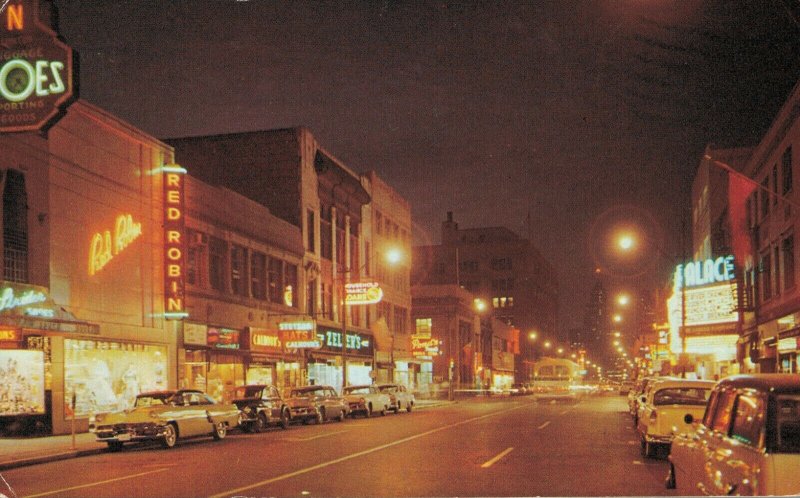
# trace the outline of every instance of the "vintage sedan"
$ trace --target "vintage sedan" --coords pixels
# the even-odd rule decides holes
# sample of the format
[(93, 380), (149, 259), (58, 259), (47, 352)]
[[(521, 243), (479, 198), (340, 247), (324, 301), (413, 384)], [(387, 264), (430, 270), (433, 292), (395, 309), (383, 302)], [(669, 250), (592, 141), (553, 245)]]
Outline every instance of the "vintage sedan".
[(408, 390), (405, 386), (398, 384), (379, 384), (378, 387), (379, 391), (389, 396), (390, 400), (389, 410), (390, 409), (397, 413), (402, 409), (405, 408), (407, 412), (411, 412), (416, 402), (414, 394)]
[(232, 400), (242, 413), (241, 426), (245, 432), (260, 432), (273, 424), (287, 430), (291, 417), (290, 408), (279, 392), (274, 386), (259, 384), (238, 387), (236, 391), (236, 399)]
[(662, 446), (669, 447), (676, 433), (693, 432), (692, 426), (685, 422), (687, 414), (698, 419), (704, 412), (708, 397), (716, 382), (711, 381), (676, 379), (664, 379), (652, 383), (647, 391), (640, 401), (640, 414), (637, 425), (643, 456), (648, 457), (654, 456), (658, 447)]
[(348, 413), (348, 408), (343, 398), (337, 394), (333, 387), (322, 385), (312, 385), (292, 388), (289, 395), (288, 403), (293, 421), (297, 419), (302, 420), (304, 424), (312, 422), (321, 423), (327, 420), (343, 421)]
[[(666, 481), (667, 488), (677, 488), (680, 495), (796, 495), (800, 489), (800, 386), (800, 376), (793, 374), (755, 374), (729, 377), (718, 382), (712, 392), (703, 417), (695, 422), (695, 434), (678, 436), (673, 441), (668, 475)], [(687, 422), (692, 422), (691, 417), (687, 417)]]
[(91, 428), (98, 442), (106, 442), (111, 451), (119, 451), (125, 442), (157, 440), (166, 448), (174, 447), (179, 438), (210, 435), (216, 440), (224, 438), (229, 429), (237, 427), (241, 416), (238, 408), (232, 404), (221, 404), (199, 390), (188, 390), (146, 392), (137, 395), (133, 408), (120, 412), (96, 415)]
[(351, 416), (355, 416), (356, 412), (362, 414), (366, 417), (370, 417), (373, 413), (378, 412), (384, 417), (391, 404), (390, 398), (387, 394), (383, 393), (374, 385), (354, 385), (352, 386), (346, 386), (343, 390), (343, 394), (345, 401), (348, 405)]

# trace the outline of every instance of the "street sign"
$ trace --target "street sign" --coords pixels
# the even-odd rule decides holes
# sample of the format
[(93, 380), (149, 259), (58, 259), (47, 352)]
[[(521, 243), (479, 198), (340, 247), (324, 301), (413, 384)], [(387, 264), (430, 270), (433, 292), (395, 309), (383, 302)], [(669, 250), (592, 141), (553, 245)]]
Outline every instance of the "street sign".
[(38, 131), (46, 127), (74, 97), (73, 53), (71, 48), (58, 38), (57, 34), (39, 20), (39, 6), (37, 0), (9, 0), (0, 14), (0, 132)]

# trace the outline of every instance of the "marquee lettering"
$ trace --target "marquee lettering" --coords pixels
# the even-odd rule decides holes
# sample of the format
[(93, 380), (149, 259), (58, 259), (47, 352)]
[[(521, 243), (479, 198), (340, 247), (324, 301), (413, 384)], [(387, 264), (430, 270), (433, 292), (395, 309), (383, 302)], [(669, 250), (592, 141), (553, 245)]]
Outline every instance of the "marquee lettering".
[(185, 309), (185, 280), (184, 267), (185, 251), (184, 242), (185, 238), (184, 199), (184, 183), (186, 170), (177, 165), (163, 166), (164, 206), (164, 264), (165, 318), (170, 319), (182, 319), (189, 315)]

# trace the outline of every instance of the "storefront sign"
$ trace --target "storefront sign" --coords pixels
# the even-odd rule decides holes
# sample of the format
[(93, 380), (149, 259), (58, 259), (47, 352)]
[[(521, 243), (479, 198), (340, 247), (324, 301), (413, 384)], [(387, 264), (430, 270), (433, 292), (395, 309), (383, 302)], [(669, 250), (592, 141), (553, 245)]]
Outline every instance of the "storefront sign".
[(322, 343), (314, 330), (281, 330), (280, 332), (282, 340), (286, 349), (317, 349), (322, 347)]
[(360, 283), (349, 283), (345, 285), (345, 305), (359, 305), (374, 304), (380, 302), (383, 296), (383, 292), (379, 284), (375, 282), (364, 282)]
[(441, 354), (440, 347), (441, 344), (439, 340), (423, 335), (412, 335), (411, 339), (412, 345), (412, 354), (416, 357), (426, 357), (437, 356)]
[(293, 330), (298, 331), (314, 331), (316, 327), (316, 322), (312, 320), (307, 321), (281, 322), (279, 324), (279, 330), (284, 331), (289, 331)]
[(16, 342), (20, 340), (19, 330), (14, 328), (0, 328), (0, 342)]
[(38, 4), (33, 0), (3, 0), (0, 12), (0, 106), (0, 132), (34, 131), (45, 127), (73, 97), (73, 56), (71, 48), (58, 39), (56, 33), (37, 20)]
[(120, 253), (142, 234), (142, 227), (140, 222), (134, 222), (132, 215), (128, 214), (117, 216), (115, 226), (113, 239), (110, 230), (95, 233), (90, 246), (89, 269), (89, 275), (94, 275), (106, 266), (114, 257)]
[[(346, 350), (351, 353), (356, 354), (373, 356), (373, 350), (372, 337), (367, 335), (348, 331), (347, 336)], [(321, 344), (323, 350), (340, 353), (343, 347), (342, 340), (342, 332), (333, 330), (326, 331), (317, 333), (317, 337)]]
[(729, 281), (735, 279), (734, 270), (734, 256), (726, 256), (707, 260), (703, 262), (696, 261), (676, 266), (674, 277), (674, 289), (681, 289), (684, 285), (688, 288)]
[(10, 310), (20, 308), (25, 308), (31, 305), (44, 302), (48, 300), (48, 296), (44, 291), (20, 286), (8, 286), (0, 289), (0, 313)]
[(208, 342), (208, 328), (206, 325), (187, 322), (183, 322), (184, 338), (184, 345), (192, 345), (207, 346)]
[(164, 204), (164, 232), (165, 304), (165, 319), (182, 319), (188, 316), (185, 306), (185, 229), (184, 186), (186, 170), (178, 165), (163, 166)]
[(250, 348), (253, 351), (273, 353), (281, 353), (284, 351), (283, 347), (283, 343), (278, 331), (268, 329), (249, 327), (248, 330), (249, 334)]
[(218, 349), (229, 349), (236, 350), (240, 349), (240, 331), (235, 329), (222, 328), (216, 327), (208, 327), (207, 342), (210, 347)]

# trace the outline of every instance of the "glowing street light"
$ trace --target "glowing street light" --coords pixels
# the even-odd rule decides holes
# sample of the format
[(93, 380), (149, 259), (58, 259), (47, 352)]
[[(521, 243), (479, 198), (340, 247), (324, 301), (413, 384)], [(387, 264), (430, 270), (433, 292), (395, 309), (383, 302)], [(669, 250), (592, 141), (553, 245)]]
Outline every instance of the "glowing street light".
[(619, 340), (615, 340), (614, 342), (613, 340), (613, 345), (616, 346), (620, 346), (620, 342)]
[(390, 248), (386, 253), (386, 260), (389, 264), (394, 265), (401, 262), (403, 259), (403, 251), (398, 248)]
[(557, 353), (559, 354), (563, 354), (564, 350), (564, 349), (560, 347), (560, 348), (557, 349)]
[(620, 337), (621, 335), (622, 334), (618, 331), (615, 331), (614, 333), (614, 337)]
[(475, 298), (474, 300), (474, 304), (475, 308), (478, 312), (482, 312), (486, 310), (487, 306), (486, 302), (483, 300), (479, 298)]
[(618, 314), (615, 314), (613, 317), (613, 321), (617, 323), (621, 322), (622, 320), (622, 316)]
[(549, 341), (545, 341), (544, 346), (544, 347), (549, 349), (551, 346), (552, 345), (550, 341), (548, 340)]
[(617, 299), (617, 301), (620, 305), (625, 306), (630, 303), (630, 297), (626, 294), (620, 294)]
[(624, 234), (619, 237), (618, 241), (618, 245), (622, 250), (627, 251), (631, 250), (635, 244), (635, 239), (632, 235), (628, 234)]
[(536, 340), (538, 336), (537, 337), (537, 332), (533, 331), (529, 333), (529, 339), (533, 341), (534, 340)]

